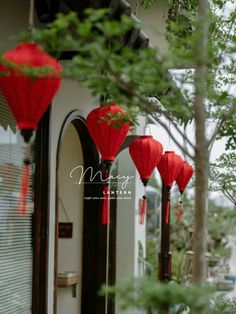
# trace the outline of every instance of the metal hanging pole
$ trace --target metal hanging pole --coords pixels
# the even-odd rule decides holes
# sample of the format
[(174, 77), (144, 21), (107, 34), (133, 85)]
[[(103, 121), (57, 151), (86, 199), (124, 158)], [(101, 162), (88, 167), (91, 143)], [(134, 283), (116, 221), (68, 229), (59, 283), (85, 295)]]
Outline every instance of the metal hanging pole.
[[(107, 287), (109, 284), (109, 254), (110, 250), (109, 246), (110, 242), (110, 203), (108, 198), (108, 218), (106, 228), (106, 270), (106, 274), (105, 283)], [(105, 314), (108, 314), (108, 308), (109, 302), (108, 297), (108, 293), (106, 290), (105, 299)], [(109, 163), (107, 164), (108, 168), (106, 169), (108, 172), (109, 174), (112, 164), (113, 163)], [(109, 188), (110, 188), (110, 179), (107, 183)], [(110, 195), (106, 196), (109, 197), (109, 196)]]
[(166, 282), (171, 280), (171, 263), (170, 242), (170, 218), (169, 220), (170, 214), (170, 188), (165, 186), (163, 182), (162, 185), (162, 196), (161, 217), (161, 241), (159, 257), (159, 280), (163, 282)]
[[(108, 219), (107, 228), (107, 232), (106, 237), (107, 235), (106, 242), (106, 274), (106, 286), (110, 285), (109, 284), (109, 252), (110, 234), (110, 207), (108, 204)], [(108, 314), (108, 293), (106, 290), (105, 301), (105, 314)]]

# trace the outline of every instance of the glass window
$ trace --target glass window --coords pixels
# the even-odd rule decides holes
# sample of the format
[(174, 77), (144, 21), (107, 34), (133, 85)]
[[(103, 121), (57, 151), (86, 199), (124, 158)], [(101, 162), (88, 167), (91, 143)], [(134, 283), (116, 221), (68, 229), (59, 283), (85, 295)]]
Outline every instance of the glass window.
[[(33, 192), (33, 178), (31, 174), (30, 179), (30, 185), (27, 202), (27, 213), (22, 217), (20, 205), (20, 189), (23, 170), (24, 144), (20, 135), (16, 132), (15, 121), (4, 99), (0, 93), (0, 313), (9, 314), (27, 314), (31, 313), (32, 297), (32, 271), (33, 267), (32, 236)], [(31, 166), (31, 173), (33, 173), (33, 163)]]

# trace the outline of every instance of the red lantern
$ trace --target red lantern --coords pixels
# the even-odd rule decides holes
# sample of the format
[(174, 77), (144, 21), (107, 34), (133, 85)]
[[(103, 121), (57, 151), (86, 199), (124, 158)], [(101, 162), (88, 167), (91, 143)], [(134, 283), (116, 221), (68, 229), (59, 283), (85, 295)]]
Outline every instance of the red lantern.
[(114, 161), (115, 158), (130, 128), (130, 124), (127, 122), (122, 124), (122, 118), (118, 116), (125, 116), (125, 111), (116, 104), (112, 103), (105, 106), (99, 107), (95, 109), (90, 112), (87, 118), (87, 123), (89, 132), (102, 156), (102, 161)]
[(184, 161), (181, 169), (176, 179), (176, 182), (179, 188), (181, 196), (178, 207), (177, 216), (177, 217), (176, 221), (179, 222), (181, 218), (182, 214), (183, 206), (182, 195), (186, 187), (192, 176), (194, 171), (192, 166), (186, 161)]
[(177, 177), (176, 178), (176, 182), (179, 188), (181, 194), (183, 193), (194, 172), (193, 167), (186, 161), (184, 161), (181, 169)]
[[(162, 158), (158, 164), (157, 167), (161, 176), (164, 186), (168, 189), (169, 193), (170, 194), (170, 190), (180, 171), (183, 164), (183, 161), (181, 157), (177, 155), (172, 151), (166, 151)], [(166, 224), (170, 223), (169, 222), (170, 210), (170, 196), (169, 194), (166, 207)]]
[(144, 222), (144, 218), (146, 210), (147, 201), (146, 192), (146, 187), (149, 180), (156, 166), (159, 162), (162, 156), (163, 150), (162, 145), (151, 136), (147, 135), (143, 135), (145, 136), (140, 136), (140, 138), (132, 142), (129, 147), (129, 151), (132, 159), (139, 173), (145, 189), (145, 191), (140, 212), (140, 223), (143, 224)]
[[(3, 63), (0, 63), (0, 70), (1, 74), (0, 81), (0, 87), (10, 107), (17, 122), (17, 125), (20, 130), (35, 130), (39, 121), (51, 102), (60, 85), (62, 68), (58, 61), (43, 51), (41, 47), (33, 43), (21, 43), (14, 49), (3, 54)], [(39, 74), (31, 77), (30, 74), (24, 73), (24, 70), (29, 70), (31, 69), (41, 70), (45, 69), (45, 73)], [(26, 134), (25, 141), (29, 140)]]
[[(33, 130), (35, 130), (39, 121), (51, 102), (53, 97), (60, 86), (62, 66), (55, 59), (43, 51), (41, 47), (33, 43), (20, 43), (16, 48), (3, 54), (3, 59), (0, 65), (0, 87), (5, 98), (17, 122), (17, 126), (20, 130), (25, 142), (29, 143)], [(21, 191), (22, 201), (22, 214), (25, 214), (26, 210), (26, 199), (28, 191), (29, 169), (30, 159), (29, 144), (27, 144), (22, 183)], [(37, 70), (41, 73), (34, 74), (32, 70)]]
[(158, 164), (157, 167), (165, 186), (169, 187), (171, 188), (177, 176), (181, 169), (183, 162), (183, 161), (180, 156), (176, 155), (173, 151), (166, 151), (162, 158)]
[[(111, 165), (115, 158), (130, 128), (130, 122), (124, 122), (125, 111), (116, 104), (112, 103), (110, 104), (96, 108), (89, 113), (87, 120), (88, 130), (99, 151), (101, 155), (102, 160), (105, 166), (104, 176), (103, 180), (106, 181), (109, 177), (109, 172)], [(103, 194), (105, 198), (103, 204), (102, 219), (102, 223), (105, 224), (109, 223), (108, 184), (107, 182), (104, 186)]]

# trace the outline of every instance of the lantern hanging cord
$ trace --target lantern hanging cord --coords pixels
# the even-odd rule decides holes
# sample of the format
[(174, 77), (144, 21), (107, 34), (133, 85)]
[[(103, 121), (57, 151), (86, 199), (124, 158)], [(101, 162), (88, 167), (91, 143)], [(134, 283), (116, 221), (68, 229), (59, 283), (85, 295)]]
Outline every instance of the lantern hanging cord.
[(30, 0), (29, 16), (28, 27), (29, 27), (29, 31), (33, 31), (32, 30), (34, 26), (34, 0)]
[(183, 201), (182, 197), (183, 191), (180, 191), (180, 194), (178, 206), (176, 219), (176, 223), (178, 223), (181, 219), (183, 211)]
[(144, 135), (147, 135), (148, 134), (147, 129), (149, 131), (149, 135), (151, 135), (151, 129), (149, 124), (148, 123), (148, 116), (146, 112), (145, 119), (145, 125), (143, 131)]
[(102, 224), (105, 225), (110, 223), (109, 210), (109, 176), (109, 168), (105, 170), (104, 174), (104, 178), (105, 182), (106, 180), (108, 181), (104, 183), (103, 194), (104, 198), (103, 202), (102, 215)]
[(168, 144), (167, 145), (168, 149), (172, 150), (171, 149), (171, 136), (170, 138), (171, 126), (170, 121), (168, 121)]
[(140, 209), (139, 222), (140, 224), (144, 224), (145, 216), (147, 208), (147, 196), (146, 189), (148, 181), (149, 180), (142, 180), (144, 187), (144, 191), (143, 198)]
[(62, 200), (60, 196), (59, 197), (59, 203), (60, 203), (64, 213), (66, 217), (68, 222), (69, 222), (73, 221), (71, 220), (69, 215)]
[(30, 160), (30, 144), (28, 141), (25, 145), (25, 156), (23, 161), (25, 165), (30, 165), (31, 161)]
[(166, 211), (165, 223), (168, 224), (169, 224), (170, 218), (170, 191), (171, 187), (167, 186), (168, 195), (167, 196)]
[(30, 157), (30, 143), (28, 142), (26, 143), (25, 144), (25, 154), (23, 162), (24, 163), (23, 170), (21, 185), (20, 190), (20, 201), (21, 213), (24, 217), (26, 215), (27, 209), (27, 201), (29, 186), (30, 168), (30, 162), (31, 164)]
[[(151, 134), (151, 130), (150, 125), (146, 124), (144, 128), (144, 135), (152, 135)], [(149, 132), (147, 132), (148, 129)], [(148, 133), (149, 133), (150, 134), (148, 134)]]
[[(109, 255), (110, 249), (109, 251), (110, 237), (110, 211), (108, 208), (108, 219), (109, 223), (107, 223), (106, 228), (107, 226), (106, 243), (106, 286), (110, 285), (109, 284)], [(105, 300), (105, 314), (108, 314), (108, 292), (106, 289)]]

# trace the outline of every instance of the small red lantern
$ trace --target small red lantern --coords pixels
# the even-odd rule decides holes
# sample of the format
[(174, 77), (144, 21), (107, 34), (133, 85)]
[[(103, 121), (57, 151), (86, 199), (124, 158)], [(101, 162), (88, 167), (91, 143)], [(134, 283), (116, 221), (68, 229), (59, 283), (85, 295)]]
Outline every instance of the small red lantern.
[(140, 224), (143, 224), (145, 215), (147, 202), (146, 191), (146, 187), (149, 180), (156, 166), (159, 162), (162, 156), (163, 150), (163, 146), (150, 135), (143, 135), (138, 139), (133, 141), (129, 147), (129, 151), (132, 159), (139, 173), (144, 186), (145, 192), (144, 192), (142, 204), (140, 212)]
[(179, 188), (180, 193), (181, 197), (179, 203), (177, 214), (177, 218), (176, 221), (179, 222), (180, 220), (181, 219), (183, 206), (182, 195), (184, 191), (194, 172), (193, 167), (186, 161), (184, 161), (181, 169), (176, 179), (176, 182)]
[[(129, 120), (125, 121), (125, 111), (119, 107), (116, 103), (112, 103), (96, 108), (89, 113), (87, 120), (88, 130), (99, 151), (101, 154), (101, 158), (105, 166), (104, 176), (103, 180), (108, 182), (110, 168), (126, 136), (130, 129), (130, 125)], [(102, 224), (106, 224), (109, 223), (109, 215), (108, 192), (108, 183), (105, 183), (103, 192), (105, 199), (104, 197), (102, 216)]]
[[(176, 154), (172, 151), (166, 151), (162, 158), (158, 164), (157, 167), (161, 176), (164, 185), (168, 190), (170, 195), (170, 191), (170, 190), (180, 171), (183, 164), (183, 161), (181, 157)], [(170, 196), (169, 194), (168, 197), (166, 208), (166, 218), (165, 220), (167, 225), (169, 223), (170, 209)]]
[[(3, 54), (3, 58), (0, 64), (0, 87), (5, 98), (17, 122), (17, 126), (20, 130), (26, 144), (27, 143), (21, 191), (21, 196), (22, 214), (26, 214), (26, 200), (28, 191), (28, 187), (30, 158), (30, 151), (29, 142), (33, 132), (37, 127), (39, 121), (51, 102), (53, 97), (60, 86), (62, 68), (58, 61), (43, 51), (41, 47), (34, 43), (20, 43), (16, 48)], [(34, 69), (41, 73), (34, 74)]]

